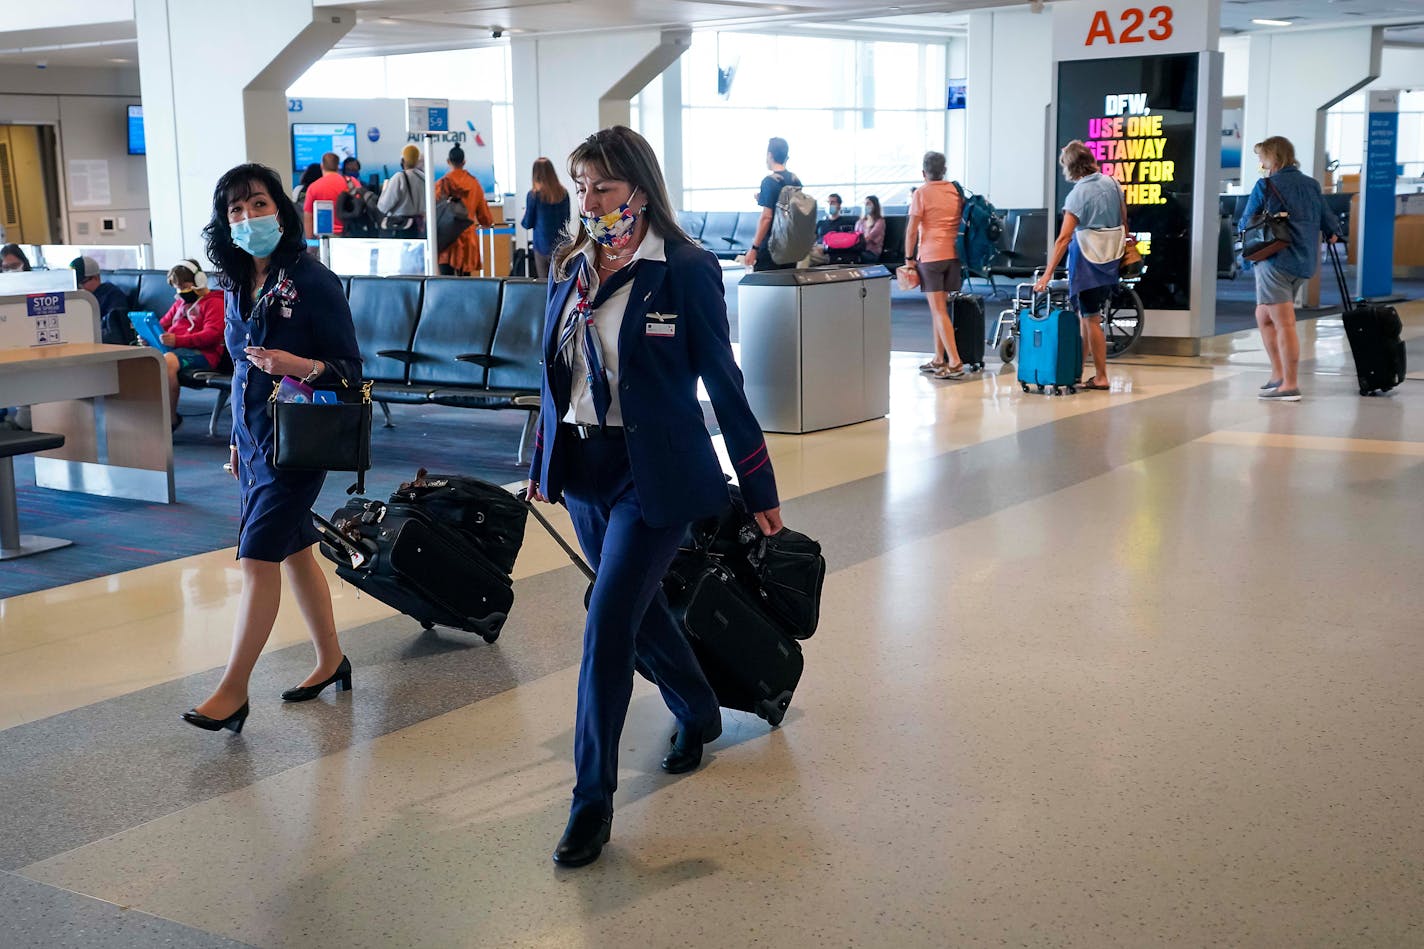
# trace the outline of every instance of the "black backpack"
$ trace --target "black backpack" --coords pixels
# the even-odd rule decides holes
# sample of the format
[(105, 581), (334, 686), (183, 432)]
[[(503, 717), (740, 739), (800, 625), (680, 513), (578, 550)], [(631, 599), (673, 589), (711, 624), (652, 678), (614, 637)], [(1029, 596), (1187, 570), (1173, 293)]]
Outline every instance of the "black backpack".
[(343, 236), (352, 237), (375, 237), (377, 232), (377, 213), (375, 209), (376, 195), (363, 189), (355, 190), (349, 187), (339, 195), (335, 204), (335, 213), (343, 226)]

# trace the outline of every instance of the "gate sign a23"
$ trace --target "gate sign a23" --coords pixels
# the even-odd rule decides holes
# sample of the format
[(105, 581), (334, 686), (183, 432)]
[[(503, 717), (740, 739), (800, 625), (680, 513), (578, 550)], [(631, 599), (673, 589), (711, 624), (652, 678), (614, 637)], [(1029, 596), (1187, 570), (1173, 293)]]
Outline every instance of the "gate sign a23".
[(1122, 10), (1119, 16), (1119, 28), (1116, 34), (1108, 12), (1104, 10), (1096, 10), (1083, 45), (1090, 47), (1101, 41), (1108, 45), (1142, 43), (1148, 40), (1165, 41), (1173, 35), (1173, 11), (1170, 6), (1158, 5), (1145, 12), (1142, 8), (1130, 7)]

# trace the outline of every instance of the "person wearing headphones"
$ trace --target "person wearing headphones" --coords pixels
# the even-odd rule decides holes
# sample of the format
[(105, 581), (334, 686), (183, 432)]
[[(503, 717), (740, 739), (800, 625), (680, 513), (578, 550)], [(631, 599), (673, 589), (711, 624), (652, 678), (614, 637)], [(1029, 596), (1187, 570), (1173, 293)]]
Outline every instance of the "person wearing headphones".
[(671, 774), (694, 770), (701, 762), (703, 746), (722, 731), (720, 705), (670, 610), (660, 584), (691, 521), (723, 512), (729, 504), (728, 488), (697, 398), (699, 378), (709, 395), (737, 473), (743, 498), (765, 534), (782, 529), (776, 484), (764, 437), (744, 395), (742, 376), (732, 355), (720, 264), (680, 230), (657, 160), (647, 141), (628, 127), (616, 126), (591, 135), (568, 159), (579, 202), (582, 234), (555, 251), (545, 325), (542, 411), (530, 470), (529, 499), (566, 504), (582, 549), (597, 574), (589, 599), (578, 690), (574, 745), (576, 776), (570, 820), (552, 858), (563, 867), (581, 866), (597, 859), (610, 835), (620, 740), (636, 670), (657, 684), (678, 725), (661, 768)]
[(224, 328), (225, 310), (223, 294), (211, 292), (207, 276), (195, 259), (186, 259), (171, 267), (166, 280), (175, 290), (175, 301), (160, 321), (162, 332), (158, 340), (170, 349), (163, 354), (169, 377), (169, 396), (173, 430), (182, 423), (177, 409), (180, 392), (180, 379), (196, 371), (217, 370), (224, 356)]

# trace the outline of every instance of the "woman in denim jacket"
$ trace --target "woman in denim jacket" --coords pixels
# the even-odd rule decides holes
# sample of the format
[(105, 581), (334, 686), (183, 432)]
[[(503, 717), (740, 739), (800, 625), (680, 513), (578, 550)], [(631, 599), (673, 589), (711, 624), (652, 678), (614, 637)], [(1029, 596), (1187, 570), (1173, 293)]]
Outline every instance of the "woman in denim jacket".
[(1272, 136), (1254, 146), (1263, 174), (1251, 192), (1238, 225), (1240, 231), (1258, 211), (1288, 212), (1291, 243), (1268, 258), (1253, 263), (1257, 304), (1255, 315), (1272, 369), (1271, 378), (1260, 389), (1260, 399), (1300, 402), (1297, 373), (1299, 352), (1294, 301), (1298, 288), (1314, 275), (1319, 261), (1319, 246), (1322, 230), (1332, 243), (1338, 239), (1338, 225), (1324, 203), (1320, 184), (1300, 171), (1292, 142), (1281, 136)]

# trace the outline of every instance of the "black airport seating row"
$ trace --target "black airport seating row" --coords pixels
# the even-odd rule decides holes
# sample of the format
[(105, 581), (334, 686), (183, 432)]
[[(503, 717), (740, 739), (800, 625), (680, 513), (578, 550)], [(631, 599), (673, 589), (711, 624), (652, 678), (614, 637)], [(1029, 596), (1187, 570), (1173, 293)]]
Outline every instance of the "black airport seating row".
[[(679, 225), (694, 240), (713, 252), (719, 259), (730, 260), (747, 252), (754, 238), (761, 214), (760, 209), (740, 212), (728, 212), (678, 211), (677, 216)], [(878, 263), (893, 267), (904, 263), (903, 246), (908, 215), (886, 213), (886, 245)]]
[[(519, 460), (524, 461), (538, 412), (542, 367), (542, 336), (548, 283), (542, 280), (419, 276), (342, 276), (363, 361), (363, 377), (373, 382), (372, 395), (391, 425), (388, 404), (429, 404), (482, 409), (519, 409), (530, 413), (519, 448)], [(129, 293), (133, 308), (164, 312), (173, 299), (164, 271), (120, 271), (107, 272), (105, 279)], [(195, 373), (184, 385), (219, 390), (210, 430), (213, 435), (231, 383), (230, 373)], [(167, 292), (162, 298), (156, 289), (160, 283)]]

